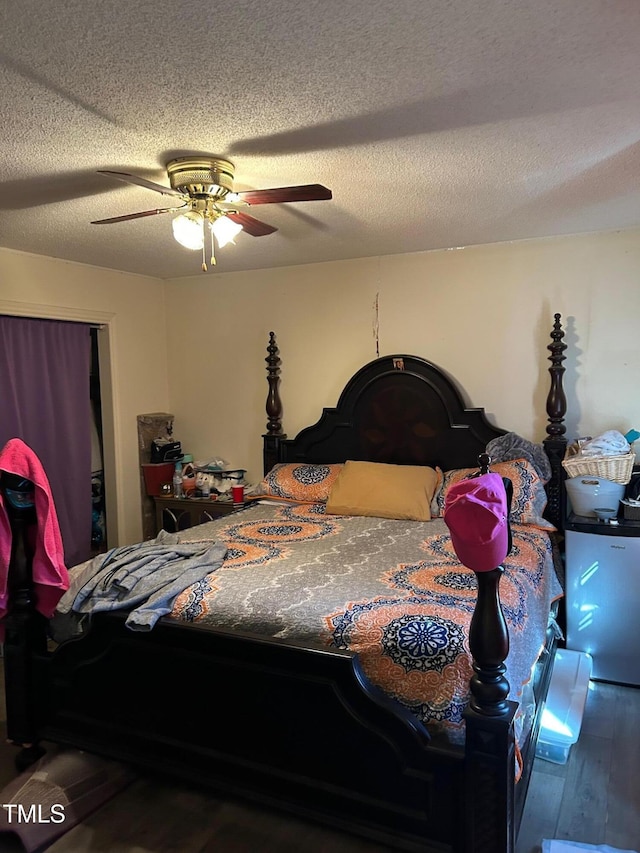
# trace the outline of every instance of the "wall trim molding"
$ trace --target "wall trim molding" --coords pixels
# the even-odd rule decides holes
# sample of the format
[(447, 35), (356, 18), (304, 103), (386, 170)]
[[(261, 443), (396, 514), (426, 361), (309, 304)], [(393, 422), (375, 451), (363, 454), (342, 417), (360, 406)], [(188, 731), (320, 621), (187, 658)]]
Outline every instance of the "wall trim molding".
[(69, 306), (49, 305), (41, 303), (34, 303), (0, 299), (0, 314), (19, 316), (42, 319), (55, 319), (65, 321), (83, 322), (100, 325), (107, 324), (115, 318), (115, 313), (89, 309), (82, 309)]

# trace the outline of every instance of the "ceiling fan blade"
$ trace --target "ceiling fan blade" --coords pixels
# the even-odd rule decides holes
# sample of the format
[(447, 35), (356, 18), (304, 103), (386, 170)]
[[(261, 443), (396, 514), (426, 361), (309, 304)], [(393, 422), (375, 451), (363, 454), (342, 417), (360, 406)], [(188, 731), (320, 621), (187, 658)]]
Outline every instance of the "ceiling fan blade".
[(226, 214), (232, 221), (242, 226), (243, 230), (250, 235), (255, 237), (264, 236), (273, 233), (278, 229), (263, 222), (245, 213), (237, 212)]
[(332, 198), (332, 191), (319, 184), (311, 184), (289, 187), (284, 187), (260, 190), (250, 190), (237, 193), (241, 200), (251, 205), (319, 200), (328, 200)]
[(125, 182), (141, 186), (161, 193), (167, 195), (177, 196), (182, 198), (183, 194), (172, 188), (149, 181), (141, 177), (121, 172), (105, 170), (98, 170), (98, 174), (106, 175)]
[(93, 221), (89, 224), (109, 224), (126, 221), (167, 212), (173, 212), (182, 208), (164, 208), (162, 209), (154, 209), (146, 211), (104, 219)]

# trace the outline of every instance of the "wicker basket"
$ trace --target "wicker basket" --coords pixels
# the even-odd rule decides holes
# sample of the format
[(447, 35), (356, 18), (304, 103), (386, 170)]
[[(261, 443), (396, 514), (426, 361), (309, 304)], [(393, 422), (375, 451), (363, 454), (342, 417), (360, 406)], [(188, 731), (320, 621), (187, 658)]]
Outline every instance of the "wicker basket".
[(640, 506), (634, 506), (627, 504), (622, 501), (623, 514), (624, 520), (640, 521)]
[(578, 445), (573, 444), (568, 448), (562, 464), (569, 478), (588, 475), (602, 478), (625, 485), (630, 481), (635, 459), (635, 453), (632, 449), (626, 454), (612, 456), (594, 457), (584, 457), (580, 455)]

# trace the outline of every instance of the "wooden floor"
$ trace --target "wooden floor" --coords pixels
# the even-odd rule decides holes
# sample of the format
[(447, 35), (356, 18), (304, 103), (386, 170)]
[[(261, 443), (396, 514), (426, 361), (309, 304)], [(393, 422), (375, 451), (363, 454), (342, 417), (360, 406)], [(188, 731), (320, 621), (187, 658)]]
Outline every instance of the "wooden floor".
[(597, 844), (607, 844), (614, 847), (640, 851), (640, 689), (601, 683), (591, 682), (579, 739), (572, 748), (567, 765), (558, 765), (536, 758), (517, 846), (517, 853), (538, 853), (541, 838), (555, 838)]
[[(265, 810), (212, 797), (200, 791), (161, 780), (141, 777), (91, 816), (49, 846), (47, 853), (386, 853), (389, 848)], [(543, 838), (559, 838), (640, 851), (640, 689), (592, 683), (579, 741), (572, 749), (566, 766), (536, 759), (516, 853), (538, 853)], [(3, 743), (0, 749), (0, 787), (13, 778), (12, 749)], [(22, 849), (0, 840), (1, 853)]]

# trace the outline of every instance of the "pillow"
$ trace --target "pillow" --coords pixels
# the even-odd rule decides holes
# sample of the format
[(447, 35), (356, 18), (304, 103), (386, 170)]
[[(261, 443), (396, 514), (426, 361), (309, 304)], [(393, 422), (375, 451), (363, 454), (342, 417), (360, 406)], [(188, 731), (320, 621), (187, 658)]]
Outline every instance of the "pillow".
[(302, 503), (323, 503), (327, 501), (332, 486), (343, 467), (343, 463), (323, 465), (319, 464), (277, 463), (258, 485), (245, 496), (247, 500), (264, 499)]
[(426, 466), (411, 466), (355, 461), (347, 461), (331, 489), (326, 508), (326, 514), (365, 516), (423, 521), (430, 521), (430, 503), (438, 483), (438, 475), (434, 469)]
[[(547, 529), (555, 529), (551, 523), (541, 518), (548, 502), (543, 482), (530, 462), (524, 459), (492, 463), (489, 470), (511, 480), (513, 485), (513, 495), (509, 520), (514, 523), (531, 524)], [(443, 473), (441, 485), (431, 503), (431, 517), (443, 517), (447, 492), (451, 485), (476, 473), (478, 468), (452, 469)]]

